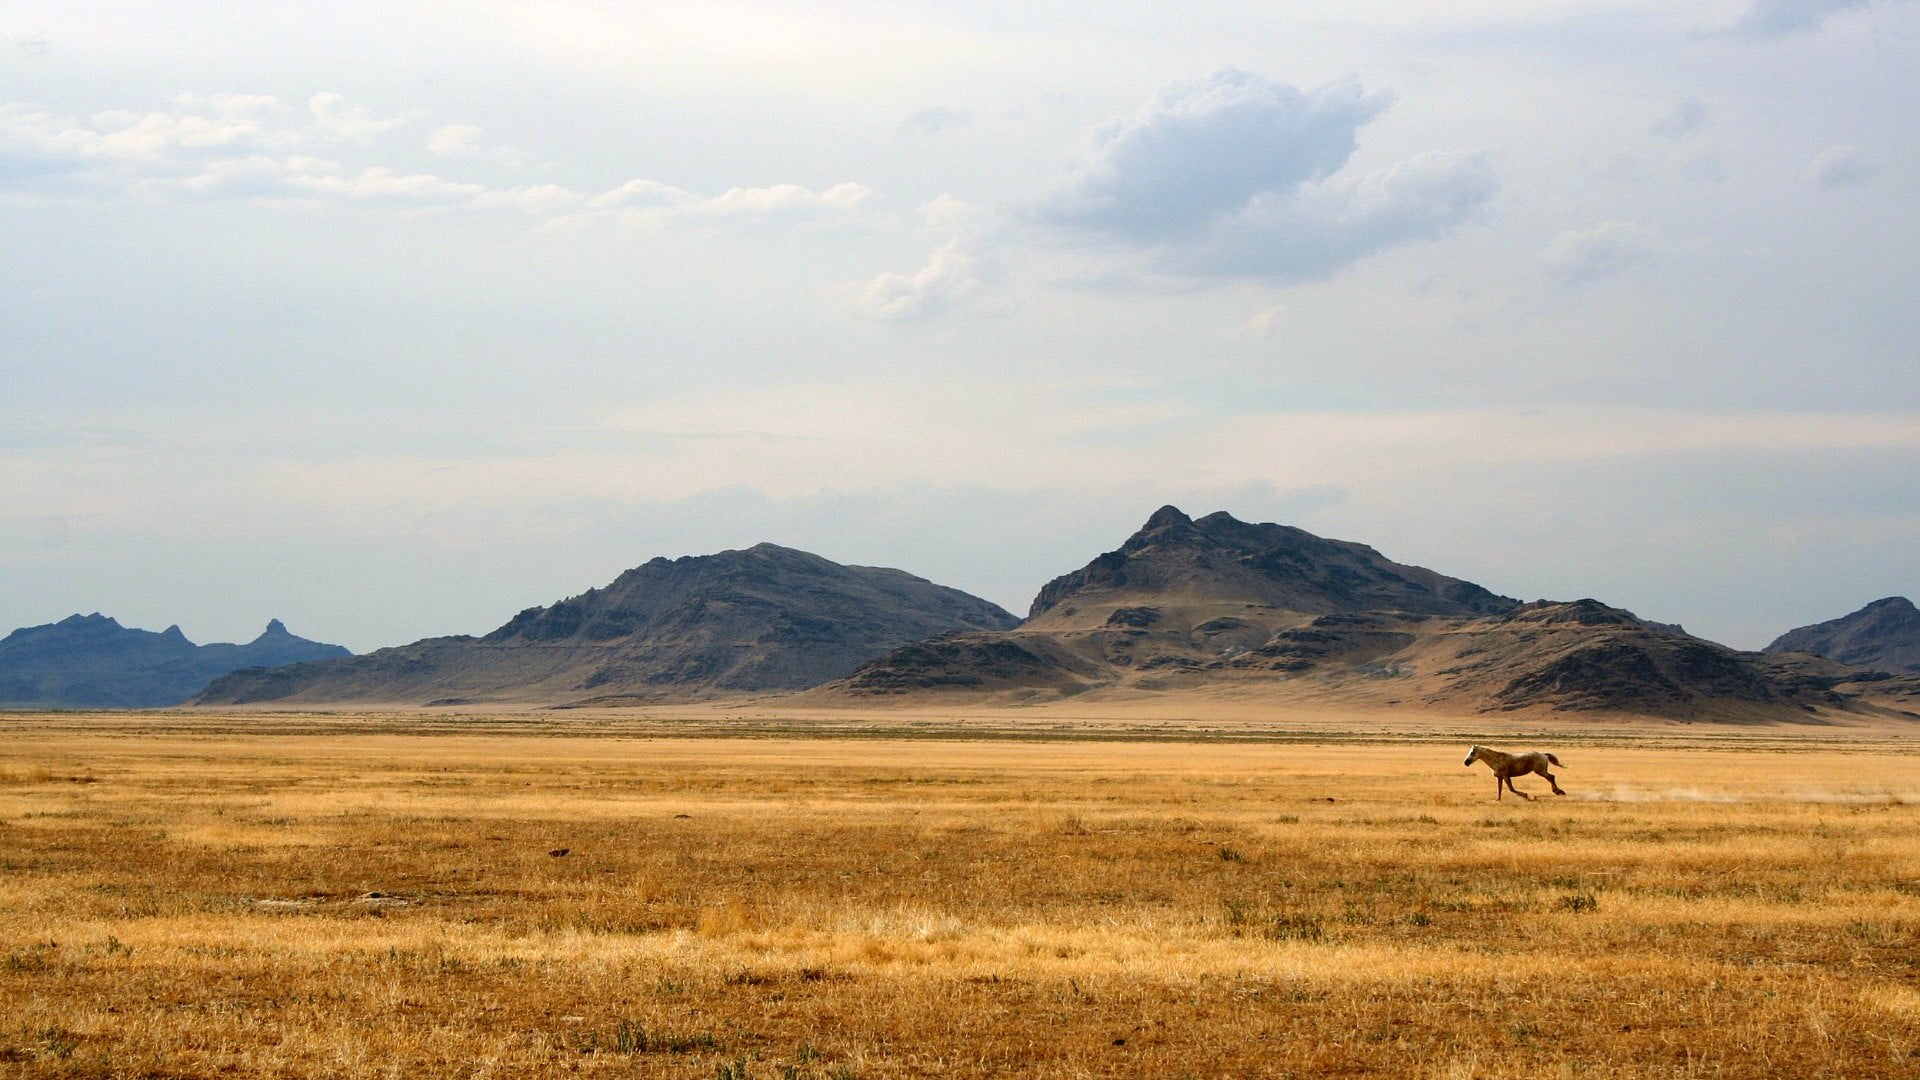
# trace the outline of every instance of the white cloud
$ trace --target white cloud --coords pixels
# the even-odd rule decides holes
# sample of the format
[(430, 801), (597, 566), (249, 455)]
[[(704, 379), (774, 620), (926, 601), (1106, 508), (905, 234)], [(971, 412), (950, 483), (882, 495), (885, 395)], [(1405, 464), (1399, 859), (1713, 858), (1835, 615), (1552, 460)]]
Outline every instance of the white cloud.
[[(44, 194), (100, 196), (134, 193), (150, 198), (240, 199), (273, 204), (318, 207), (330, 204), (401, 209), (459, 209), (518, 212), (554, 223), (594, 220), (653, 225), (669, 219), (820, 220), (856, 215), (874, 194), (866, 186), (848, 181), (817, 191), (795, 183), (733, 188), (708, 197), (650, 179), (635, 179), (594, 197), (556, 183), (504, 188), (366, 161), (343, 161), (302, 151), (318, 146), (353, 157), (377, 135), (408, 122), (406, 117), (379, 118), (335, 93), (314, 94), (306, 118), (274, 97), (232, 94), (180, 95), (171, 110), (142, 113), (109, 110), (81, 122), (20, 104), (0, 105), (0, 187), (28, 188)], [(478, 126), (443, 125), (427, 140), (426, 149), (443, 157), (466, 156), (477, 150)]]
[(856, 214), (872, 196), (872, 190), (856, 182), (844, 182), (819, 191), (797, 184), (779, 184), (763, 187), (735, 187), (713, 196), (702, 196), (653, 179), (634, 179), (586, 200), (580, 211), (556, 219), (556, 224), (575, 224), (604, 217), (628, 227), (653, 227), (673, 219), (734, 219), (795, 220), (840, 218)]
[(350, 104), (341, 94), (330, 92), (319, 92), (309, 100), (309, 109), (319, 129), (332, 139), (365, 144), (371, 142), (375, 137), (409, 122), (407, 117), (376, 118), (365, 106)]
[(853, 311), (861, 316), (881, 321), (912, 321), (949, 310), (957, 304), (980, 292), (986, 281), (978, 256), (966, 249), (957, 237), (938, 248), (925, 266), (913, 274), (887, 273), (877, 276), (854, 300)]
[(909, 322), (953, 311), (982, 297), (1002, 275), (997, 250), (1001, 231), (993, 214), (946, 194), (922, 207), (922, 217), (929, 229), (947, 236), (922, 268), (912, 273), (885, 272), (850, 293), (848, 311), (861, 318), (891, 322)]
[(1115, 118), (1089, 134), (1077, 163), (1040, 205), (1034, 218), (1071, 234), (1132, 244), (1151, 253), (1155, 266), (1175, 274), (1247, 276), (1290, 282), (1325, 278), (1354, 261), (1407, 242), (1439, 236), (1467, 219), (1498, 192), (1499, 179), (1485, 155), (1462, 152), (1425, 153), (1362, 176), (1342, 174), (1356, 148), (1358, 131), (1385, 107), (1388, 99), (1349, 80), (1305, 91), (1242, 71), (1227, 70), (1170, 87), (1130, 116)]
[(1864, 155), (1857, 146), (1849, 145), (1836, 145), (1823, 150), (1810, 161), (1805, 171), (1806, 179), (1821, 186), (1832, 187), (1860, 184), (1869, 180), (1879, 172), (1879, 165)]
[(294, 146), (301, 141), (299, 133), (278, 123), (284, 107), (272, 97), (236, 95), (181, 95), (171, 111), (142, 113), (116, 110), (98, 113), (84, 123), (21, 104), (0, 105), (0, 183), (24, 175), (82, 172), (93, 170), (129, 172), (180, 171), (193, 162), (218, 156)]
[(450, 124), (438, 128), (426, 141), (425, 148), (436, 156), (445, 157), (473, 156), (479, 149), (478, 140), (483, 130), (476, 126), (464, 124)]
[(1008, 255), (1035, 247), (1034, 227), (1102, 249), (1092, 262), (1081, 259), (1046, 275), (1048, 281), (1100, 288), (1117, 281), (1137, 288), (1142, 266), (1180, 279), (1242, 277), (1287, 284), (1325, 278), (1358, 259), (1416, 240), (1440, 236), (1474, 215), (1500, 188), (1494, 167), (1483, 153), (1427, 152), (1360, 176), (1342, 172), (1356, 149), (1357, 133), (1388, 100), (1350, 80), (1306, 91), (1242, 71), (1225, 70), (1169, 87), (1129, 116), (1115, 118), (1087, 134), (1078, 161), (1034, 209), (1002, 217), (947, 196), (923, 208), (929, 228), (944, 238), (918, 271), (883, 273), (850, 292), (849, 311), (863, 318), (906, 322), (965, 309), (980, 310), (1004, 275)]
[(1637, 223), (1622, 221), (1607, 221), (1587, 228), (1563, 232), (1552, 241), (1542, 259), (1550, 276), (1565, 286), (1582, 285), (1616, 275), (1650, 263), (1658, 256), (1660, 248), (1656, 237)]
[(686, 190), (648, 179), (633, 179), (591, 199), (591, 205), (596, 209), (613, 210), (662, 208), (678, 205), (691, 198)]
[(431, 174), (401, 173), (389, 168), (374, 166), (365, 169), (354, 175), (296, 175), (289, 178), (289, 186), (293, 192), (360, 203), (380, 203), (415, 206), (470, 204), (487, 193), (484, 185), (451, 181)]
[(845, 214), (855, 211), (873, 194), (870, 189), (858, 183), (844, 182), (818, 192), (797, 184), (780, 184), (767, 187), (734, 187), (717, 196), (693, 201), (685, 206), (686, 212), (703, 216), (738, 217), (806, 216), (821, 213)]
[(162, 194), (173, 189), (200, 198), (283, 199), (293, 196), (298, 181), (338, 174), (341, 165), (328, 159), (301, 155), (285, 156), (252, 155), (215, 161), (185, 177), (165, 176), (141, 181), (135, 186), (145, 194)]
[(1287, 314), (1286, 305), (1276, 305), (1257, 312), (1246, 320), (1239, 329), (1241, 333), (1265, 340), (1274, 338), (1280, 331), (1284, 325)]
[(1283, 283), (1325, 279), (1349, 263), (1408, 242), (1440, 236), (1467, 219), (1497, 193), (1500, 183), (1490, 161), (1480, 153), (1430, 152), (1358, 178), (1338, 178), (1256, 196), (1240, 212), (1217, 224), (1202, 242), (1163, 253), (1162, 266), (1189, 274), (1266, 277)]
[(1305, 91), (1242, 71), (1224, 69), (1192, 82), (1175, 83), (1130, 116), (1114, 118), (1086, 135), (1079, 162), (1040, 205), (1039, 217), (1047, 223), (1106, 233), (1133, 240), (1155, 241), (1191, 234), (1239, 210), (1261, 193), (1292, 188), (1336, 173), (1354, 152), (1356, 131), (1387, 104), (1383, 96), (1366, 94), (1356, 81), (1347, 81)]

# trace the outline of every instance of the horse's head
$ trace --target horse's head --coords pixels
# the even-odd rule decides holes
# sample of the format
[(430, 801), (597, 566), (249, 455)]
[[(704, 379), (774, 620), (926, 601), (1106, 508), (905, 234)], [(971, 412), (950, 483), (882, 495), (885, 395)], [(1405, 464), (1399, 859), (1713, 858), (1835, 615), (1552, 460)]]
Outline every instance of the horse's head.
[(1470, 750), (1463, 763), (1463, 766), (1470, 766), (1478, 759), (1482, 752), (1482, 747), (1475, 745), (1469, 748)]

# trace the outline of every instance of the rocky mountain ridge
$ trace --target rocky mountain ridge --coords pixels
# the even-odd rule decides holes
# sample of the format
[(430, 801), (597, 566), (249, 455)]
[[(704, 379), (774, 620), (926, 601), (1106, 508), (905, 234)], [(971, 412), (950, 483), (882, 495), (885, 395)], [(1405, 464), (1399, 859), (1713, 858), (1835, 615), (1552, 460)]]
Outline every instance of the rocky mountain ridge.
[(1452, 615), (1490, 614), (1510, 610), (1520, 603), (1472, 583), (1392, 561), (1363, 544), (1322, 538), (1292, 526), (1242, 522), (1221, 511), (1194, 520), (1171, 505), (1161, 507), (1122, 546), (1043, 586), (1032, 605), (1029, 622), (1069, 625), (1088, 607), (1111, 609), (1132, 597), (1161, 598), (1176, 596), (1216, 603), (1241, 603), (1311, 615), (1363, 610), (1389, 610)]
[[(1024, 622), (990, 603), (897, 570), (849, 566), (772, 544), (702, 556), (652, 559), (598, 588), (517, 614), (486, 635), (437, 637), (371, 653), (289, 663), (257, 648), (286, 631), (276, 621), (244, 662), (255, 666), (215, 679), (195, 701), (200, 704), (427, 705), (505, 704), (608, 705), (801, 692), (800, 701), (843, 704), (915, 701), (1036, 702), (1088, 694), (1198, 693), (1368, 709), (1418, 708), (1463, 713), (1631, 714), (1680, 720), (1807, 721), (1845, 712), (1874, 711), (1920, 718), (1920, 660), (1900, 651), (1920, 624), (1920, 612), (1902, 598), (1885, 599), (1840, 620), (1784, 634), (1765, 655), (1731, 649), (1591, 599), (1524, 603), (1463, 579), (1391, 560), (1369, 546), (1215, 512), (1196, 519), (1165, 505), (1121, 545), (1041, 587)], [(184, 641), (176, 628), (146, 637), (151, 649), (177, 649)]]
[(609, 584), (543, 607), (528, 608), (485, 636), (432, 638), (343, 660), (236, 674), (207, 687), (198, 704), (243, 704), (264, 702), (450, 704), (503, 701), (561, 703), (601, 700), (669, 700), (710, 695), (799, 689), (837, 678), (893, 647), (949, 631), (1008, 629), (1019, 620), (994, 604), (894, 569), (842, 565), (809, 553), (768, 543), (747, 549), (674, 559), (658, 558), (623, 573)]
[(246, 644), (216, 643), (196, 646), (174, 625), (161, 632), (124, 627), (112, 618), (98, 613), (74, 615), (59, 622), (17, 629), (0, 641), (0, 707), (137, 708), (177, 705), (196, 695), (213, 680), (232, 671), (352, 655), (344, 647), (311, 641), (291, 634), (280, 620), (272, 619), (260, 635)]
[(1255, 689), (1278, 700), (1318, 701), (1370, 707), (1421, 706), (1469, 712), (1613, 712), (1682, 719), (1803, 720), (1820, 709), (1846, 706), (1847, 672), (1793, 670), (1592, 600), (1522, 603), (1461, 579), (1393, 562), (1366, 545), (1322, 538), (1287, 526), (1243, 523), (1221, 512), (1193, 520), (1173, 507), (1163, 507), (1117, 549), (1043, 587), (1027, 623), (1011, 631), (951, 635), (897, 649), (825, 689), (820, 696), (845, 700), (896, 700), (905, 695), (940, 694), (1025, 702), (1095, 692)]
[(1767, 654), (1806, 653), (1866, 669), (1920, 675), (1920, 611), (1907, 597), (1895, 596), (1878, 600), (1840, 618), (1787, 631), (1764, 649)]

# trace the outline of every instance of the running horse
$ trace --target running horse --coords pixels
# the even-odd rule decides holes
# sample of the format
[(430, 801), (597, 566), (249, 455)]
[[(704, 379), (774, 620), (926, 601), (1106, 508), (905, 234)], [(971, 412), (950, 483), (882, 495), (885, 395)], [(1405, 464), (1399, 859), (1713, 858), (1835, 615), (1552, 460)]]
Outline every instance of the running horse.
[(1513, 787), (1512, 780), (1516, 775), (1539, 774), (1548, 780), (1554, 795), (1566, 794), (1558, 785), (1555, 776), (1547, 770), (1549, 764), (1564, 768), (1563, 763), (1551, 753), (1535, 752), (1511, 754), (1475, 745), (1470, 750), (1463, 764), (1470, 767), (1476, 760), (1486, 762), (1492, 770), (1496, 780), (1496, 801), (1503, 797), (1503, 787), (1524, 799), (1531, 799), (1529, 795)]

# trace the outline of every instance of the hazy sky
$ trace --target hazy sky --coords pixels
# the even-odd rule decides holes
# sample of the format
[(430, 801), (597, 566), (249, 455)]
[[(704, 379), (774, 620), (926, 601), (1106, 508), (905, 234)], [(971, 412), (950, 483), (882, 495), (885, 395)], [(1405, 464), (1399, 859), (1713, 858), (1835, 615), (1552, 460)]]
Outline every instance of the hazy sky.
[(1116, 545), (1161, 503), (1294, 524), (1525, 598), (1592, 596), (1742, 647), (1920, 584), (1920, 4), (1874, 0), (1047, 3), (837, 2), (87, 3), (19, 0), (0, 8), (0, 630), (95, 610), (204, 641), (251, 638), (268, 619), (357, 650), (492, 626), (652, 558), (777, 541), (846, 562), (897, 566), (1023, 611), (1041, 583)]

